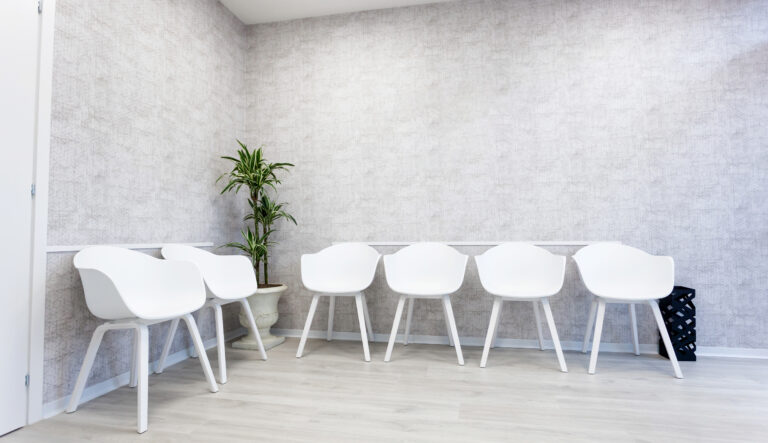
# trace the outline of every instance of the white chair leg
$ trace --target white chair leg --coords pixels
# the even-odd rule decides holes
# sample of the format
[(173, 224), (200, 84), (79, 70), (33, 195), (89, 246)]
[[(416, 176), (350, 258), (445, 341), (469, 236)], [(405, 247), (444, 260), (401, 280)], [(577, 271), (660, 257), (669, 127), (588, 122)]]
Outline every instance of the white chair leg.
[(541, 323), (541, 317), (539, 309), (538, 302), (532, 302), (534, 313), (535, 320), (536, 324), (537, 336), (540, 350), (544, 350), (543, 337)]
[(406, 315), (406, 323), (404, 337), (404, 345), (408, 345), (409, 338), (411, 326), (411, 321), (413, 313), (414, 302), (415, 298), (409, 298), (408, 303), (408, 307)]
[(225, 340), (223, 322), (222, 307), (218, 304), (214, 304), (212, 307), (214, 311), (216, 332), (219, 374), (219, 383), (223, 384), (227, 383), (225, 346)]
[(599, 299), (597, 307), (596, 320), (594, 335), (588, 373), (593, 375), (595, 372), (597, 359), (601, 337), (604, 319), (605, 307), (606, 303), (603, 299)]
[(640, 355), (639, 342), (638, 334), (638, 330), (635, 304), (631, 303), (629, 305), (629, 310), (631, 325), (634, 350), (635, 355)]
[(137, 386), (138, 380), (137, 367), (138, 363), (139, 341), (139, 332), (135, 328), (132, 332), (132, 340), (133, 348), (131, 362), (129, 387), (133, 388)]
[(453, 347), (454, 345), (454, 341), (451, 332), (451, 330), (448, 319), (448, 315), (445, 309), (445, 305), (443, 302), (444, 321), (445, 319), (446, 328), (446, 332), (448, 337), (449, 343), (449, 345)]
[[(197, 353), (196, 348), (194, 345), (194, 341), (192, 346), (189, 352), (190, 357), (195, 359), (198, 358), (198, 354)], [(204, 306), (201, 310), (206, 307)]]
[(498, 338), (500, 326), (502, 318), (503, 310), (503, 298), (502, 300), (501, 298), (502, 302), (500, 305), (496, 323), (494, 329), (494, 334), (493, 339), (491, 343), (491, 348), (499, 347), (498, 346)]
[(456, 352), (459, 365), (464, 365), (464, 361), (459, 338), (450, 300), (450, 296), (443, 296), (443, 303), (445, 307), (447, 321), (448, 321)]
[(148, 327), (145, 325), (137, 325), (136, 331), (138, 346), (137, 354), (138, 360), (137, 370), (138, 374), (137, 403), (137, 432), (141, 434), (147, 431), (148, 427), (148, 383), (149, 361)]
[(180, 319), (176, 318), (171, 321), (171, 322), (164, 346), (160, 357), (156, 365), (155, 373), (160, 374), (163, 372), (165, 366), (165, 361), (170, 351), (177, 328)]
[(480, 366), (481, 368), (485, 368), (486, 366), (490, 348), (495, 340), (496, 330), (498, 327), (498, 319), (501, 311), (502, 301), (501, 297), (495, 297), (493, 303), (489, 324), (483, 351)]
[(93, 363), (104, 334), (108, 328), (106, 324), (104, 324), (96, 328), (93, 334), (89, 345), (81, 366), (81, 368), (68, 404), (66, 411), (68, 414), (76, 411), (86, 382), (90, 374)]
[(664, 343), (669, 359), (673, 367), (675, 378), (682, 379), (683, 377), (676, 355), (675, 350), (672, 344), (657, 302), (656, 300), (650, 300), (649, 303), (653, 312), (662, 340)]
[(266, 351), (261, 338), (249, 303), (248, 304), (248, 299), (244, 298), (240, 300), (241, 307), (242, 305), (242, 310), (246, 315), (249, 325), (250, 330), (255, 338), (257, 342), (262, 360), (267, 361), (267, 356)]
[(370, 362), (370, 353), (369, 349), (367, 332), (367, 328), (365, 320), (365, 316), (363, 303), (362, 294), (357, 294), (355, 298), (360, 330), (362, 344), (363, 346), (364, 358), (366, 362)]
[(594, 323), (598, 302), (594, 297), (591, 303), (585, 334), (582, 349), (582, 353), (586, 353), (588, 348), (588, 344), (594, 327)]
[(561, 346), (548, 299), (544, 297), (541, 301), (547, 323), (548, 324), (551, 336), (553, 342), (560, 368), (562, 372), (568, 372)]
[(368, 333), (368, 340), (372, 342), (374, 341), (374, 334), (371, 321), (366, 298), (365, 293), (362, 293), (362, 300), (366, 326)]
[(302, 357), (304, 349), (308, 335), (312, 322), (318, 302), (320, 295), (315, 294), (312, 299), (308, 315), (302, 335), (300, 341), (296, 356), (298, 358)]
[(401, 295), (399, 298), (397, 307), (389, 340), (384, 360), (386, 362), (390, 361), (392, 352), (396, 338), (403, 309), (405, 301), (405, 296)]
[(182, 317), (186, 324), (193, 341), (204, 373), (209, 385), (209, 390), (214, 393), (218, 391), (218, 387), (215, 381), (211, 367), (200, 335), (193, 316), (190, 314), (186, 314)]
[(326, 338), (328, 342), (332, 340), (333, 328), (335, 308), (335, 296), (329, 296), (329, 304), (328, 323), (327, 334)]

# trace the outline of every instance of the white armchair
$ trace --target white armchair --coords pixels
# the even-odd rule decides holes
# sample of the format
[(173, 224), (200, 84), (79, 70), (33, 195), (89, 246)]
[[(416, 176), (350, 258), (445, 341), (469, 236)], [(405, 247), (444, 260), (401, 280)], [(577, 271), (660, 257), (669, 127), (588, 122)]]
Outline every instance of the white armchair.
[(639, 249), (620, 244), (598, 243), (580, 249), (573, 257), (576, 262), (582, 279), (586, 287), (594, 296), (591, 306), (582, 352), (586, 353), (589, 339), (594, 324), (594, 336), (588, 373), (594, 374), (598, 355), (606, 303), (622, 303), (629, 304), (629, 309), (635, 354), (639, 356), (639, 348), (635, 305), (645, 303), (651, 307), (663, 342), (665, 346), (676, 377), (683, 378), (681, 371), (658, 305), (657, 300), (670, 294), (674, 286), (674, 262), (671, 257), (651, 255)]
[(307, 289), (314, 292), (309, 311), (296, 356), (298, 358), (302, 357), (319, 298), (323, 296), (329, 296), (329, 309), (327, 335), (327, 340), (331, 341), (333, 328), (335, 300), (338, 296), (355, 298), (365, 362), (370, 360), (369, 339), (373, 339), (373, 332), (364, 291), (371, 285), (381, 255), (374, 249), (364, 243), (344, 243), (328, 247), (314, 254), (304, 254), (301, 258), (301, 270), (302, 282)]
[(148, 326), (162, 321), (183, 319), (187, 325), (200, 359), (211, 392), (218, 391), (197, 326), (191, 313), (201, 307), (205, 300), (205, 289), (202, 278), (194, 265), (184, 262), (160, 260), (138, 252), (110, 246), (94, 246), (82, 250), (74, 257), (74, 265), (80, 273), (88, 309), (96, 316), (107, 321), (95, 329), (84, 359), (66, 411), (70, 414), (76, 410), (104, 333), (109, 330), (130, 329), (134, 330), (134, 341), (130, 383), (132, 387), (138, 385), (138, 432), (143, 434), (147, 429), (149, 353), (148, 336)]
[(553, 254), (542, 248), (524, 243), (505, 243), (488, 250), (483, 254), (475, 257), (477, 264), (481, 283), (486, 291), (495, 296), (480, 366), (485, 368), (490, 348), (493, 347), (498, 335), (498, 327), (501, 320), (502, 305), (503, 301), (528, 301), (532, 303), (540, 349), (544, 350), (539, 305), (543, 308), (561, 371), (567, 373), (567, 368), (549, 303), (549, 297), (559, 293), (563, 285), (565, 270), (565, 257)]
[(464, 361), (450, 299), (450, 295), (458, 291), (463, 282), (468, 256), (462, 254), (453, 248), (444, 244), (425, 242), (411, 245), (384, 257), (386, 279), (389, 287), (400, 295), (384, 361), (390, 361), (405, 301), (409, 301), (404, 338), (404, 344), (407, 344), (415, 299), (437, 299), (442, 301), (449, 340), (449, 344), (455, 347), (459, 365), (463, 365)]
[[(257, 339), (261, 358), (267, 361), (267, 356), (247, 298), (255, 293), (258, 288), (252, 264), (247, 257), (240, 255), (217, 255), (201, 249), (184, 245), (167, 245), (161, 249), (162, 256), (169, 260), (175, 260), (188, 262), (196, 266), (202, 275), (207, 291), (207, 300), (203, 308), (209, 307), (214, 310), (215, 318), (219, 373), (219, 382), (223, 384), (227, 382), (224, 327), (223, 322), (222, 306), (231, 303), (239, 303), (250, 324), (250, 329)], [(156, 373), (161, 373), (178, 325), (178, 319), (172, 321), (165, 345), (156, 369)]]

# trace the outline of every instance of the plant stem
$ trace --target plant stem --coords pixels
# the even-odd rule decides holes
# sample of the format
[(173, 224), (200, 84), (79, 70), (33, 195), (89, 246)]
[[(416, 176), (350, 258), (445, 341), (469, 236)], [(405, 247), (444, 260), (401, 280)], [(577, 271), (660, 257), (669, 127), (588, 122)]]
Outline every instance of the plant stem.
[[(265, 252), (264, 257), (264, 279), (265, 285), (269, 284), (268, 275), (268, 259), (269, 253), (268, 248)], [(262, 227), (265, 236), (268, 230), (268, 226), (265, 223)]]
[[(254, 188), (251, 192), (251, 199), (254, 204), (252, 205), (253, 209), (253, 213), (254, 229), (255, 235), (258, 236), (259, 228), (257, 206), (258, 208), (259, 196), (259, 190)], [(260, 283), (260, 260), (255, 260), (255, 269), (257, 288)], [(265, 277), (266, 275), (266, 267), (265, 269)]]

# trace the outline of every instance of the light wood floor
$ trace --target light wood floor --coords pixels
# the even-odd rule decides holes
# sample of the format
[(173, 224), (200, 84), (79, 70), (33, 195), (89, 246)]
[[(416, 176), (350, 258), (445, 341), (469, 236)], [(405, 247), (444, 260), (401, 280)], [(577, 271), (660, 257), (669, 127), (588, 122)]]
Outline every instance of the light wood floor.
[[(227, 349), (229, 380), (215, 395), (208, 392), (197, 360), (188, 360), (150, 377), (149, 431), (142, 435), (135, 434), (136, 406), (135, 390), (125, 387), (83, 405), (76, 413), (60, 415), (9, 434), (1, 442), (128, 441), (356, 441), (644, 441), (768, 441), (768, 362), (759, 360), (704, 358), (694, 363), (681, 363), (686, 379), (674, 379), (669, 362), (656, 356), (601, 353), (596, 376), (586, 374), (587, 356), (574, 352), (565, 353), (570, 373), (559, 372), (553, 351), (492, 349), (487, 368), (479, 368), (480, 348), (465, 348), (466, 367), (458, 367), (452, 347), (435, 345), (396, 345), (391, 363), (382, 363), (386, 344), (374, 344), (371, 364), (363, 362), (359, 342), (309, 340), (304, 358), (295, 359), (297, 339), (291, 339), (269, 352), (269, 362), (259, 361), (256, 352)], [(215, 352), (209, 352), (215, 372)]]

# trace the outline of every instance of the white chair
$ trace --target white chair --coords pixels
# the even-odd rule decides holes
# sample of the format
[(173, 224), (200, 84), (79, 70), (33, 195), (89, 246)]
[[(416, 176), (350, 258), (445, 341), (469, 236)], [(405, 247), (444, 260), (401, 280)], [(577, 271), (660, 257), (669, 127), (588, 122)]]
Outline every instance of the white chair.
[(582, 279), (586, 287), (594, 296), (591, 306), (582, 352), (586, 354), (589, 338), (596, 318), (594, 326), (594, 337), (588, 373), (594, 374), (597, 360), (603, 324), (606, 303), (622, 303), (629, 304), (635, 355), (639, 355), (639, 348), (635, 310), (635, 304), (647, 303), (651, 308), (675, 374), (676, 378), (684, 378), (681, 371), (658, 305), (657, 300), (670, 294), (674, 285), (674, 262), (671, 257), (651, 255), (641, 250), (621, 244), (599, 243), (582, 248), (573, 257), (577, 264)]
[(362, 341), (365, 361), (370, 361), (370, 353), (368, 343), (369, 339), (373, 339), (373, 333), (364, 292), (372, 283), (379, 260), (381, 256), (374, 248), (362, 243), (344, 243), (328, 247), (315, 254), (304, 254), (301, 258), (301, 273), (303, 285), (309, 290), (314, 292), (305, 326), (302, 334), (296, 356), (301, 358), (320, 296), (329, 296), (329, 308), (327, 336), (329, 342), (332, 337), (335, 303), (335, 298), (339, 296), (355, 298)]
[(407, 345), (415, 299), (438, 299), (442, 301), (445, 319), (448, 332), (449, 344), (455, 348), (459, 365), (463, 365), (464, 361), (450, 299), (450, 295), (458, 291), (463, 282), (468, 256), (462, 254), (453, 248), (440, 243), (423, 242), (407, 246), (393, 254), (384, 256), (385, 274), (389, 287), (400, 295), (384, 361), (390, 361), (405, 301), (409, 301), (404, 338), (404, 344)]
[(108, 246), (95, 246), (83, 249), (74, 256), (74, 265), (79, 271), (83, 286), (87, 305), (92, 314), (107, 321), (95, 329), (66, 410), (69, 414), (76, 410), (104, 333), (109, 330), (122, 329), (133, 329), (133, 351), (130, 387), (138, 386), (138, 433), (147, 431), (148, 385), (149, 360), (148, 325), (180, 318), (186, 323), (198, 354), (211, 392), (218, 391), (195, 321), (190, 313), (200, 308), (205, 300), (205, 289), (202, 278), (194, 265), (185, 262), (161, 260), (139, 252)]
[(528, 301), (532, 302), (540, 350), (544, 350), (539, 303), (543, 308), (561, 371), (567, 373), (567, 368), (549, 303), (549, 297), (559, 293), (563, 285), (565, 270), (565, 257), (552, 254), (547, 250), (530, 244), (520, 243), (505, 243), (488, 250), (484, 254), (474, 257), (477, 263), (480, 280), (485, 290), (494, 296), (494, 300), (480, 366), (486, 367), (489, 349), (494, 346), (497, 339), (503, 304), (504, 301)]
[[(266, 352), (262, 342), (247, 298), (255, 293), (258, 287), (251, 262), (247, 257), (240, 255), (217, 255), (201, 249), (184, 245), (167, 245), (160, 250), (164, 258), (171, 260), (178, 260), (193, 263), (201, 273), (207, 289), (208, 299), (202, 308), (211, 307), (214, 311), (217, 343), (219, 374), (219, 382), (223, 384), (227, 383), (225, 348), (226, 350), (222, 310), (223, 305), (236, 302), (240, 304), (248, 320), (252, 332), (256, 338), (262, 360), (267, 360)], [(165, 360), (170, 350), (178, 324), (178, 319), (174, 319), (171, 324), (165, 344), (155, 372), (162, 373), (164, 366)]]

